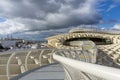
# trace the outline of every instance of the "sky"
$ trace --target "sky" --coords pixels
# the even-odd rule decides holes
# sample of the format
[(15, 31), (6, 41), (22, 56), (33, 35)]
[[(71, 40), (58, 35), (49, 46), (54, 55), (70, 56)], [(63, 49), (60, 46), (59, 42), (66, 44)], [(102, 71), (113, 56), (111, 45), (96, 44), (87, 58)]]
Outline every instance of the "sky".
[(22, 38), (32, 40), (40, 40), (46, 37), (62, 33), (67, 33), (70, 29), (78, 27), (81, 27), (81, 25), (96, 25), (96, 27), (101, 28), (113, 29), (117, 29), (120, 30), (120, 0), (0, 0), (0, 37), (6, 37), (6, 35), (11, 35), (16, 38)]

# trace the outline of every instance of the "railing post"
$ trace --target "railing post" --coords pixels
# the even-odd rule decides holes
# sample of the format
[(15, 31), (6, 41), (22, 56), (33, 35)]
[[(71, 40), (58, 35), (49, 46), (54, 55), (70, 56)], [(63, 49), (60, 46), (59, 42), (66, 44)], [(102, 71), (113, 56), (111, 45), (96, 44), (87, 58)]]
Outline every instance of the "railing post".
[(44, 49), (42, 49), (42, 51), (40, 53), (39, 58), (40, 66), (42, 66), (41, 59), (42, 61), (41, 57), (42, 59), (42, 55), (44, 51)]
[(8, 80), (10, 80), (10, 69), (8, 68), (10, 68), (9, 64), (10, 66), (10, 62), (12, 58), (16, 53), (12, 53), (7, 62), (6, 71)]
[(31, 53), (31, 51), (29, 51), (25, 59), (25, 68), (27, 72), (28, 68), (27, 63), (28, 62), (28, 58)]

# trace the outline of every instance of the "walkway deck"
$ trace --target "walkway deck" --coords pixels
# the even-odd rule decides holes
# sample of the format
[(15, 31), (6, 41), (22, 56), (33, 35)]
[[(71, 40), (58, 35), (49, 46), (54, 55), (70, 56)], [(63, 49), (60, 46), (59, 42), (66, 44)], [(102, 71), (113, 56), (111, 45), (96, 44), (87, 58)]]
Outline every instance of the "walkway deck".
[(65, 74), (63, 69), (61, 65), (59, 64), (51, 64), (53, 65), (49, 65), (44, 67), (39, 68), (29, 72), (29, 71), (17, 77), (16, 77), (13, 79), (11, 80), (64, 80)]

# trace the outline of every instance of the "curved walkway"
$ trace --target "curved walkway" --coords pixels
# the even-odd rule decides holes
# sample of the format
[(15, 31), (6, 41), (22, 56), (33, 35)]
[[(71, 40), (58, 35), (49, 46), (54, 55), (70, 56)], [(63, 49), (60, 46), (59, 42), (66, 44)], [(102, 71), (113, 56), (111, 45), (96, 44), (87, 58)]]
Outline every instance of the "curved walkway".
[(65, 75), (64, 71), (62, 67), (62, 65), (55, 63), (50, 65), (49, 65), (37, 68), (33, 70), (25, 72), (26, 73), (21, 74), (18, 76), (10, 80), (64, 80)]

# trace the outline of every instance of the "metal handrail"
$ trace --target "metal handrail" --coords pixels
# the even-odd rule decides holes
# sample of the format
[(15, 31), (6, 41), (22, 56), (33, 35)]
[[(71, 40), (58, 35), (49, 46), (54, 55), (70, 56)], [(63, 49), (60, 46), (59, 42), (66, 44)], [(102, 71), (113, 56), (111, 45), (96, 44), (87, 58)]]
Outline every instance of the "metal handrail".
[(69, 67), (73, 67), (71, 68), (76, 69), (82, 72), (90, 74), (95, 76), (101, 78), (108, 80), (120, 80), (120, 70), (115, 68), (102, 66), (100, 65), (88, 63), (80, 61), (75, 60), (60, 56), (60, 55), (55, 54), (54, 53), (53, 58), (64, 65), (65, 65)]

